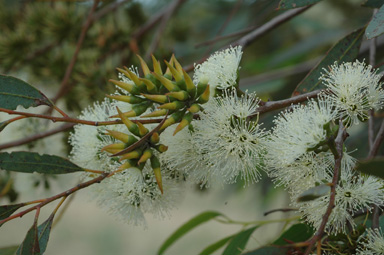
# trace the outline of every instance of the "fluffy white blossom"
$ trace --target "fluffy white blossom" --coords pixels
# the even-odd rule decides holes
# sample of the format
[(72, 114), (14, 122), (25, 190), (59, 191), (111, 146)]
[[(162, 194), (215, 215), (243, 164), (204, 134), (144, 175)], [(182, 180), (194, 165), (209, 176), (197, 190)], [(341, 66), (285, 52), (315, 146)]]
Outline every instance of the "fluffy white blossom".
[[(382, 207), (384, 200), (383, 182), (375, 177), (363, 177), (354, 172), (349, 164), (348, 160), (347, 158), (341, 168), (340, 180), (336, 188), (335, 204), (326, 226), (326, 230), (329, 234), (346, 233), (346, 227), (348, 223), (353, 229), (356, 225), (353, 219), (355, 213), (360, 210), (370, 210), (372, 203)], [(320, 225), (324, 214), (329, 204), (329, 194), (308, 202), (301, 203), (300, 210), (303, 214), (304, 219), (311, 224), (317, 229)], [(329, 183), (331, 181), (332, 176), (329, 176)]]
[[(260, 175), (260, 170), (265, 149), (265, 141), (266, 133), (256, 121), (247, 121), (247, 116), (254, 112), (258, 106), (259, 99), (254, 94), (249, 94), (239, 97), (232, 91), (220, 97), (212, 99), (205, 105), (204, 111), (200, 113), (200, 120), (194, 121), (193, 126), (194, 132), (188, 137), (185, 133), (182, 139), (186, 139), (187, 143), (180, 143), (178, 151), (172, 150), (175, 156), (173, 160), (179, 162), (178, 165), (187, 165), (189, 178), (196, 181), (196, 182), (209, 185), (213, 183), (233, 183), (239, 178), (243, 179), (246, 183), (259, 181)], [(184, 158), (189, 158), (193, 156), (190, 160)], [(184, 154), (186, 150), (188, 153)]]
[(307, 105), (294, 105), (288, 110), (280, 114), (274, 121), (273, 132), (268, 143), (268, 153), (269, 165), (274, 168), (292, 164), (305, 153), (311, 149), (313, 149), (327, 138), (327, 132), (324, 126), (329, 124), (335, 117), (335, 113), (333, 110), (333, 104), (324, 97), (319, 97), (317, 102), (313, 100), (310, 100)]
[[(209, 83), (211, 91), (213, 93), (216, 88), (223, 89), (237, 85), (237, 79), (238, 75), (239, 65), (242, 55), (242, 50), (241, 46), (233, 47), (232, 46), (224, 50), (216, 52), (212, 55), (204, 62), (200, 64), (195, 65), (193, 80), (196, 85), (200, 82)], [(210, 94), (214, 96), (214, 93)]]
[(329, 71), (324, 69), (325, 73), (319, 78), (330, 91), (328, 93), (329, 97), (336, 105), (339, 111), (338, 117), (340, 117), (346, 120), (347, 125), (354, 124), (358, 124), (360, 120), (365, 120), (369, 118), (368, 112), (371, 108), (377, 110), (383, 108), (384, 92), (382, 88), (382, 83), (379, 82), (382, 76), (382, 75), (376, 73), (377, 71), (373, 70), (371, 66), (357, 60), (358, 61), (345, 63), (338, 65), (335, 61), (335, 64), (331, 66)]
[(359, 240), (359, 246), (358, 246), (356, 255), (380, 255), (384, 254), (384, 238), (381, 229), (367, 229), (366, 231), (367, 235), (363, 238)]

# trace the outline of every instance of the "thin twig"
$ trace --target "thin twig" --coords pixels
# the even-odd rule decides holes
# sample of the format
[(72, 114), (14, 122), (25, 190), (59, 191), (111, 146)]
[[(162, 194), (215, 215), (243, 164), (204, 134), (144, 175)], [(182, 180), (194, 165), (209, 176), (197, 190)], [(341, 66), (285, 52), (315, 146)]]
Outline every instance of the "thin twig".
[(169, 7), (162, 17), (161, 22), (153, 38), (150, 46), (149, 46), (147, 51), (145, 55), (145, 59), (148, 60), (153, 52), (155, 51), (162, 37), (162, 35), (170, 18), (180, 5), (184, 3), (187, 0), (174, 0), (169, 6)]
[(283, 108), (292, 105), (290, 104), (295, 104), (303, 102), (311, 98), (316, 98), (320, 92), (322, 90), (318, 90), (314, 91), (296, 96), (286, 99), (278, 101), (274, 101), (264, 102), (262, 106), (258, 107), (256, 111), (247, 117), (249, 119), (255, 118), (256, 117), (260, 114)]
[(341, 120), (339, 122), (339, 128), (337, 136), (335, 140), (334, 140), (337, 152), (334, 156), (335, 163), (332, 182), (328, 206), (323, 216), (322, 221), (316, 233), (308, 242), (308, 246), (304, 254), (305, 255), (309, 255), (311, 252), (314, 245), (320, 240), (323, 235), (325, 229), (328, 222), (329, 217), (335, 205), (335, 199), (337, 183), (339, 179), (341, 164), (343, 153), (343, 144), (348, 135), (346, 132)]
[[(370, 151), (369, 153), (369, 157), (373, 158), (377, 153), (379, 146), (382, 142), (378, 140), (378, 142), (376, 145), (375, 143), (378, 138), (382, 139), (384, 128), (382, 130), (383, 124), (381, 127), (379, 133), (376, 138), (376, 140), (374, 140), (374, 111), (373, 109), (369, 111), (369, 113), (370, 117), (368, 123), (368, 140)], [(369, 41), (369, 63), (371, 66), (375, 66), (376, 62), (376, 46), (377, 42), (375, 37)], [(372, 224), (372, 228), (378, 228), (379, 226), (379, 218), (380, 214), (379, 207), (375, 204), (373, 205)], [(377, 13), (378, 9), (374, 9), (373, 12), (372, 16), (373, 16)]]
[(60, 87), (57, 93), (53, 99), (51, 100), (56, 104), (57, 100), (66, 94), (69, 88), (68, 87), (68, 83), (72, 73), (80, 51), (80, 49), (83, 43), (88, 30), (93, 22), (92, 16), (98, 6), (99, 0), (94, 0), (93, 6), (92, 7), (87, 17), (87, 19), (85, 23), (84, 24), (77, 43), (75, 51), (69, 64), (67, 67), (65, 74), (60, 85)]
[(53, 135), (69, 129), (73, 127), (76, 124), (72, 123), (67, 123), (59, 127), (45, 132), (39, 133), (14, 141), (8, 143), (0, 144), (0, 150), (4, 150), (5, 149), (22, 145)]
[(295, 9), (287, 11), (284, 13), (274, 18), (260, 27), (253, 31), (236, 41), (231, 43), (231, 45), (239, 45), (243, 47), (247, 46), (261, 36), (287, 21), (305, 11), (311, 7), (312, 5), (309, 6)]
[(272, 213), (279, 212), (287, 212), (296, 211), (299, 209), (295, 208), (278, 208), (280, 209), (275, 209), (268, 211), (264, 213), (264, 216), (266, 216)]
[(94, 13), (91, 18), (91, 22), (92, 22), (96, 21), (100, 19), (106, 15), (111, 12), (113, 12), (117, 10), (117, 8), (126, 3), (132, 1), (130, 0), (120, 0), (122, 1), (117, 1), (112, 3), (108, 5), (102, 9)]

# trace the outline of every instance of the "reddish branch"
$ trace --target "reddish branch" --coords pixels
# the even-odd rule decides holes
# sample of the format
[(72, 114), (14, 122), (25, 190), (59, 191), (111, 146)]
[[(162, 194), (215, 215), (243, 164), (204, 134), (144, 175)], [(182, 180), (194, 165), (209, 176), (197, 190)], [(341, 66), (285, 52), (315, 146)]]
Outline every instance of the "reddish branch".
[(68, 83), (72, 73), (80, 51), (80, 49), (83, 43), (88, 30), (93, 22), (95, 20), (93, 19), (92, 18), (93, 14), (95, 11), (99, 2), (99, 0), (94, 0), (93, 6), (92, 7), (87, 17), (87, 19), (85, 23), (84, 24), (77, 43), (75, 51), (69, 64), (67, 67), (65, 74), (61, 83), (60, 86), (59, 90), (55, 96), (52, 100), (56, 104), (57, 100), (67, 93), (68, 89)]
[(113, 174), (111, 173), (107, 173), (105, 172), (98, 177), (86, 182), (82, 183), (81, 183), (70, 189), (49, 198), (43, 199), (40, 203), (21, 212), (8, 217), (0, 221), (0, 225), (4, 224), (4, 223), (16, 218), (21, 217), (30, 212), (34, 210), (40, 210), (41, 207), (45, 206), (45, 205), (54, 201), (60, 198), (69, 196), (71, 194), (79, 190), (87, 187), (93, 184), (101, 182), (103, 180)]
[(328, 221), (330, 215), (335, 205), (335, 199), (337, 183), (339, 179), (340, 173), (341, 164), (343, 153), (343, 144), (348, 135), (346, 132), (341, 120), (339, 122), (339, 130), (336, 138), (334, 141), (337, 153), (334, 154), (335, 164), (332, 182), (330, 194), (329, 203), (325, 213), (324, 213), (322, 221), (319, 228), (316, 233), (308, 242), (308, 246), (304, 254), (305, 255), (309, 255), (311, 252), (313, 247), (322, 237)]

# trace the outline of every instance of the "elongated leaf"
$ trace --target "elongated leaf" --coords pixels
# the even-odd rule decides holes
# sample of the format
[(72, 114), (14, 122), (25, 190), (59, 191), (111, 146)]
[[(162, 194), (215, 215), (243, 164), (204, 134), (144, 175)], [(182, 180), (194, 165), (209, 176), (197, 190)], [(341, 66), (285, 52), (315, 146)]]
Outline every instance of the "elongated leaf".
[(358, 171), (384, 179), (384, 158), (373, 158), (375, 159), (369, 160), (359, 161), (355, 169)]
[(226, 248), (222, 254), (225, 255), (236, 255), (241, 254), (245, 247), (249, 239), (252, 234), (259, 226), (255, 226), (255, 227), (250, 228), (241, 232), (235, 236), (233, 238), (229, 243)]
[(49, 174), (61, 174), (70, 173), (78, 171), (83, 171), (83, 169), (66, 159), (58, 156), (42, 154), (42, 155), (32, 152), (24, 152), (20, 152), (4, 153), (0, 153), (0, 169), (11, 171), (30, 173), (36, 172), (40, 173)]
[(16, 251), (18, 248), (18, 246), (13, 246), (9, 247), (6, 247), (0, 248), (0, 255), (14, 255)]
[(373, 17), (372, 19), (369, 23), (366, 29), (366, 32), (365, 32), (367, 39), (371, 39), (380, 35), (384, 33), (384, 7), (383, 5)]
[(26, 205), (23, 203), (19, 203), (21, 204), (7, 205), (0, 206), (0, 220), (2, 220), (8, 217), (14, 213), (17, 210)]
[(309, 189), (305, 191), (301, 194), (299, 196), (297, 199), (297, 202), (304, 202), (316, 199), (317, 198), (324, 196), (330, 193), (330, 186), (323, 184)]
[(281, 235), (277, 240), (272, 243), (275, 245), (285, 245), (289, 244), (287, 242), (288, 240), (294, 242), (303, 242), (309, 239), (314, 233), (315, 232), (313, 228), (312, 228), (306, 224), (300, 223), (299, 223), (292, 226)]
[(201, 255), (209, 255), (211, 254), (223, 246), (235, 236), (233, 235), (226, 237), (212, 244), (207, 247), (202, 251), (198, 254)]
[(335, 62), (340, 63), (353, 61), (357, 57), (363, 36), (365, 30), (362, 28), (348, 35), (341, 40), (329, 50), (325, 57), (318, 63), (298, 85), (292, 95), (297, 95), (315, 90), (324, 88), (324, 86), (319, 79), (323, 70), (323, 68), (327, 68)]
[(52, 105), (46, 96), (44, 95), (38, 90), (32, 86), (25, 82), (12, 76), (0, 75), (0, 108), (4, 108), (12, 110), (15, 110), (17, 106), (21, 105), (25, 108), (34, 107), (41, 105)]
[(51, 229), (53, 221), (54, 215), (55, 214), (51, 214), (49, 218), (44, 222), (40, 225), (39, 225), (37, 229), (38, 231), (38, 236), (40, 251), (42, 255), (45, 252), (48, 242)]
[(174, 242), (191, 230), (199, 225), (216, 217), (222, 215), (221, 213), (213, 211), (208, 211), (200, 214), (190, 220), (183, 225), (172, 234), (163, 244), (160, 248), (158, 252), (159, 255), (164, 253), (164, 251), (168, 249)]
[(242, 254), (245, 255), (277, 255), (288, 254), (286, 253), (288, 249), (284, 248), (274, 247), (262, 247), (247, 253)]
[(322, 0), (281, 0), (278, 7), (280, 9), (289, 9), (301, 7), (311, 5), (321, 1)]
[(374, 8), (379, 8), (384, 4), (384, 0), (366, 0), (362, 5), (362, 6)]
[(36, 223), (36, 221), (27, 233), (25, 238), (22, 244), (21, 244), (16, 252), (16, 255), (41, 255), (40, 251), (38, 237), (38, 232)]

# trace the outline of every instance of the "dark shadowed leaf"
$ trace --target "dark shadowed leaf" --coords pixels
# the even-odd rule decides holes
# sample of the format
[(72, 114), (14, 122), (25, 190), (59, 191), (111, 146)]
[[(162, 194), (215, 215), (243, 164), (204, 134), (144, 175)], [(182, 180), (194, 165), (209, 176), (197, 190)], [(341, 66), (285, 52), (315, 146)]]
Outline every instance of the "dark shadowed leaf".
[(0, 248), (0, 255), (14, 255), (16, 251), (18, 248), (18, 246), (13, 246), (9, 247), (6, 247)]
[(321, 1), (322, 0), (281, 0), (278, 7), (280, 9), (288, 9), (301, 7), (306, 6), (313, 4), (314, 4)]
[(308, 224), (299, 223), (292, 226), (281, 235), (277, 240), (272, 243), (275, 245), (286, 245), (289, 243), (286, 241), (297, 242), (303, 242), (309, 239), (314, 233), (314, 229), (307, 225)]
[(242, 255), (281, 255), (286, 254), (287, 250), (286, 248), (272, 247), (262, 247), (260, 248), (250, 252), (245, 253)]
[(48, 98), (38, 90), (32, 86), (25, 82), (12, 76), (0, 75), (0, 108), (4, 108), (14, 110), (20, 105), (25, 108), (34, 107), (41, 105), (52, 105)]
[(329, 194), (330, 190), (330, 186), (323, 184), (322, 185), (316, 186), (305, 191), (297, 198), (297, 202), (304, 202), (312, 200), (326, 195)]
[(330, 49), (323, 59), (316, 65), (298, 85), (292, 95), (298, 95), (304, 93), (310, 92), (315, 90), (324, 88), (324, 86), (319, 79), (323, 70), (323, 68), (327, 68), (337, 62), (337, 63), (348, 62), (352, 61), (357, 57), (363, 36), (365, 30), (362, 28), (346, 36)]
[(23, 242), (19, 247), (16, 253), (16, 255), (41, 255), (40, 251), (38, 237), (38, 232), (36, 223), (36, 221), (30, 229), (29, 229)]
[(373, 17), (372, 19), (369, 23), (366, 29), (366, 32), (365, 32), (367, 39), (371, 39), (380, 35), (384, 33), (384, 7), (383, 5)]
[(183, 225), (172, 234), (163, 244), (160, 248), (158, 252), (159, 255), (164, 253), (164, 251), (168, 249), (174, 242), (191, 230), (199, 225), (216, 217), (222, 215), (221, 213), (213, 211), (208, 211), (200, 214), (190, 220)]
[(23, 203), (19, 203), (21, 204), (10, 205), (6, 205), (0, 206), (0, 220), (2, 220), (8, 217), (14, 213), (17, 210), (26, 205)]
[(384, 4), (384, 0), (366, 0), (362, 5), (362, 6), (374, 8), (379, 8)]
[(255, 227), (250, 228), (241, 232), (233, 237), (233, 239), (231, 240), (222, 254), (225, 255), (236, 255), (241, 254), (245, 247), (248, 241), (252, 234), (259, 226), (255, 226)]
[(201, 252), (200, 251), (199, 255), (209, 255), (211, 254), (222, 247), (223, 246), (235, 236), (233, 235), (226, 237), (212, 244), (207, 247)]
[(367, 160), (359, 161), (355, 169), (358, 171), (384, 179), (384, 158), (375, 158), (371, 160)]
[(6, 153), (0, 153), (0, 169), (11, 171), (30, 173), (36, 172), (40, 173), (49, 174), (61, 174), (70, 173), (78, 171), (83, 171), (83, 169), (66, 159), (58, 156), (42, 154), (42, 155), (32, 152), (14, 152), (10, 153), (4, 152)]
[(51, 215), (45, 222), (38, 226), (37, 231), (38, 229), (38, 237), (40, 249), (41, 254), (43, 254), (45, 252), (48, 242), (51, 229), (54, 216), (54, 214), (51, 214)]

